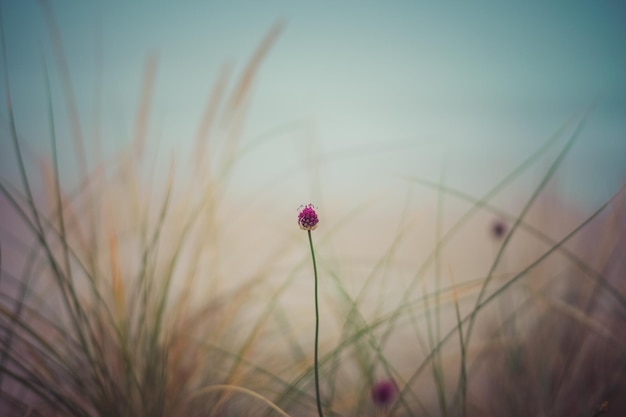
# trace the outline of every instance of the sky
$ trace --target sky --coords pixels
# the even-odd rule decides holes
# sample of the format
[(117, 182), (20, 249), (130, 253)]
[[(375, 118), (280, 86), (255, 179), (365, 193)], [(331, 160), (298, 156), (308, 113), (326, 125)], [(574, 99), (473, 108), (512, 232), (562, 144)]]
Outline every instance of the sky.
[[(592, 208), (615, 194), (626, 178), (626, 7), (619, 2), (562, 2), (514, 4), (481, 1), (464, 4), (443, 4), (432, 2), (290, 2), (286, 1), (180, 2), (49, 2), (59, 28), (87, 147), (92, 149), (94, 125), (100, 120), (104, 153), (110, 155), (131, 144), (146, 57), (157, 56), (158, 63), (149, 119), (149, 139), (159, 143), (160, 155), (176, 154), (183, 162), (191, 158), (195, 134), (209, 95), (225, 64), (232, 66), (236, 80), (266, 33), (279, 21), (286, 25), (262, 63), (254, 83), (242, 141), (243, 145), (269, 135), (272, 139), (240, 159), (234, 183), (243, 195), (289, 174), (278, 194), (285, 195), (285, 204), (322, 197), (306, 169), (308, 160), (321, 156), (323, 163), (314, 172), (326, 196), (342, 198), (385, 190), (392, 184), (402, 190), (407, 185), (400, 178), (410, 176), (438, 180), (444, 170), (447, 183), (476, 195), (488, 189), (557, 131), (563, 124), (596, 103), (579, 140), (559, 170), (558, 180), (563, 197)], [(2, 1), (11, 98), (20, 135), (36, 155), (50, 153), (44, 65), (50, 75), (64, 181), (71, 185), (79, 182), (63, 99), (64, 89), (52, 37), (39, 1)], [(9, 134), (6, 108), (0, 108), (0, 176), (17, 183), (17, 166)], [(528, 181), (535, 184), (557, 153), (551, 152)]]

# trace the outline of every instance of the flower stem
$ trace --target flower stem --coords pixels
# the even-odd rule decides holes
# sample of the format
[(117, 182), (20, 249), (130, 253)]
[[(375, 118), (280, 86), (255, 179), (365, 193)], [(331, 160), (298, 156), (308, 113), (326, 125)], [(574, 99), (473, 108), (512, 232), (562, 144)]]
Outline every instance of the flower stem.
[(320, 397), (319, 377), (318, 362), (318, 350), (319, 328), (319, 316), (318, 293), (318, 277), (315, 256), (311, 234), (311, 230), (307, 230), (308, 234), (313, 264), (315, 282), (314, 280), (315, 306), (315, 314), (316, 318), (315, 333), (314, 364), (317, 408), (320, 417), (324, 417), (323, 415)]

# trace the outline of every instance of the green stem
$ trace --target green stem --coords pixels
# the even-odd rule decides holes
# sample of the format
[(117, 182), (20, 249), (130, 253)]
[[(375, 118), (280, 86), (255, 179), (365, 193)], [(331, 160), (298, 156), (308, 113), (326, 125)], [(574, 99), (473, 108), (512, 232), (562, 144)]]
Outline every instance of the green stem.
[(316, 318), (315, 333), (314, 365), (317, 408), (320, 417), (324, 417), (323, 415), (320, 397), (319, 377), (318, 362), (318, 350), (319, 328), (319, 316), (318, 293), (318, 277), (315, 256), (311, 234), (311, 230), (307, 230), (313, 263), (314, 275), (315, 280), (314, 283), (315, 305), (315, 314)]

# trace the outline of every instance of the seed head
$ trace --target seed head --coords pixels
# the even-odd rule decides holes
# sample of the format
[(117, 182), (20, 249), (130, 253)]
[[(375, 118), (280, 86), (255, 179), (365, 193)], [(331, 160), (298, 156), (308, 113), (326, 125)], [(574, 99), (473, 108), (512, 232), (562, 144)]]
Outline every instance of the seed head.
[(298, 223), (299, 227), (303, 230), (313, 230), (317, 227), (319, 220), (315, 208), (312, 204), (308, 204), (299, 208)]

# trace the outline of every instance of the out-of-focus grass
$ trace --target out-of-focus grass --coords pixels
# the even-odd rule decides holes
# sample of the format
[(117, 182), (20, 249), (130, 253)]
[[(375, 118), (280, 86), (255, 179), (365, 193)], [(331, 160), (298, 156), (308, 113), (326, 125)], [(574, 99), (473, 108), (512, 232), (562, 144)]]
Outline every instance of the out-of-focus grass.
[[(315, 415), (312, 325), (313, 309), (302, 308), (290, 293), (305, 288), (298, 280), (309, 275), (306, 241), (293, 222), (294, 233), (269, 240), (260, 260), (228, 252), (242, 235), (233, 235), (226, 190), (238, 160), (249, 149), (240, 145), (251, 88), (259, 66), (283, 26), (278, 23), (264, 38), (234, 87), (228, 88), (229, 68), (217, 80), (197, 129), (192, 181), (177, 186), (173, 163), (165, 183), (154, 180), (155, 168), (147, 155), (150, 108), (158, 59), (153, 55), (146, 62), (132, 145), (109, 161), (96, 154), (94, 168), (88, 165), (79, 119), (52, 11), (45, 8), (57, 52), (81, 175), (80, 186), (70, 189), (61, 182), (55, 107), (47, 70), (42, 70), (47, 90), (51, 154), (44, 165), (47, 202), (33, 194), (34, 171), (25, 158), (23, 141), (10, 102), (10, 82), (3, 35), (3, 57), (11, 144), (20, 172), (20, 185), (0, 179), (0, 194), (25, 232), (17, 235), (3, 225), (0, 253), (0, 413), (4, 415), (137, 416)], [(624, 209), (622, 193), (557, 234), (548, 233), (552, 219), (570, 214), (554, 207), (543, 220), (533, 210), (590, 116), (586, 113), (572, 120), (479, 198), (447, 185), (443, 173), (439, 183), (407, 176), (408, 187), (434, 189), (437, 209), (425, 220), (414, 211), (408, 191), (400, 216), (382, 225), (395, 233), (376, 258), (363, 261), (366, 273), (352, 271), (337, 246), (340, 234), (364, 217), (372, 202), (357, 205), (327, 225), (318, 238), (323, 305), (320, 367), (322, 404), (327, 416), (396, 415), (418, 416), (549, 415), (598, 415), (607, 411), (620, 415), (626, 407), (623, 383), (626, 367), (624, 260)], [(552, 154), (556, 155), (519, 213), (508, 213), (491, 202), (525, 172), (538, 169), (538, 159)], [(400, 257), (415, 252), (413, 237), (424, 232), (424, 222), (435, 223), (432, 251), (410, 257), (421, 261), (398, 269)], [(392, 379), (399, 390), (393, 403), (378, 409), (369, 398), (371, 387), (381, 378)], [(461, 242), (473, 254), (473, 246), (495, 244), (496, 253), (483, 259), (466, 259), (448, 248)], [(487, 236), (484, 219), (504, 219), (509, 229), (501, 236)], [(445, 208), (459, 200), (468, 205), (449, 226)], [(464, 271), (468, 261), (485, 267), (484, 276), (470, 276)], [(236, 273), (233, 268), (249, 261), (255, 268)], [(6, 263), (8, 249), (24, 262)], [(302, 257), (293, 257), (294, 247), (301, 248)], [(283, 271), (276, 264), (290, 265)]]

